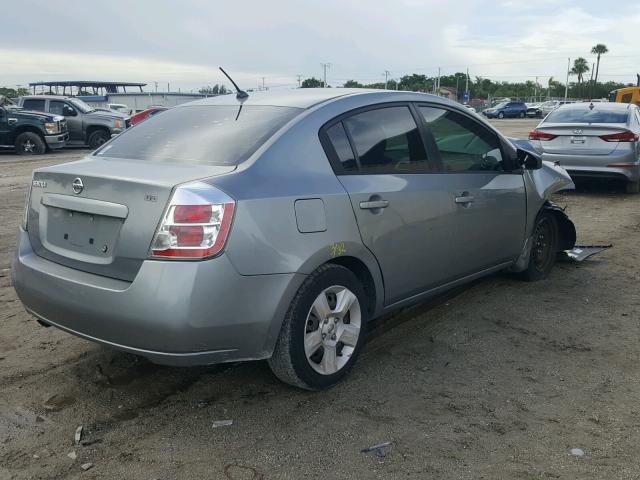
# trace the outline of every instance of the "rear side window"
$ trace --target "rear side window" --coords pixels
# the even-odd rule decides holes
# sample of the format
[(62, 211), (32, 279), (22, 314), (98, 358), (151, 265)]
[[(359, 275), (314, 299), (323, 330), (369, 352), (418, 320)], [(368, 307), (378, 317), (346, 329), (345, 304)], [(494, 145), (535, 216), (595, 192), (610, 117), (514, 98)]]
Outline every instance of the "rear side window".
[(154, 115), (115, 138), (107, 145), (96, 151), (95, 155), (109, 157), (176, 163), (185, 163), (219, 165), (237, 165), (249, 157), (280, 128), (303, 110), (297, 108), (249, 105), (245, 106), (196, 105), (175, 108), (167, 110), (161, 115)]
[(360, 171), (367, 174), (420, 173), (430, 171), (425, 150), (418, 128), (408, 107), (404, 106), (398, 106), (370, 110), (354, 115), (343, 120), (344, 125), (352, 139), (357, 154)]
[(498, 137), (477, 122), (466, 116), (453, 111), (438, 108), (422, 106), (419, 110), (432, 134), (440, 154), (441, 163), (440, 171), (449, 172), (494, 171), (503, 171), (503, 160)]
[(340, 121), (326, 130), (327, 136), (332, 145), (341, 164), (343, 169), (348, 172), (357, 171), (358, 167), (343, 125)]
[(628, 111), (618, 111), (603, 109), (584, 107), (586, 108), (574, 108), (558, 109), (550, 113), (545, 120), (545, 123), (626, 123), (628, 118)]
[(23, 102), (23, 107), (25, 110), (40, 111), (44, 111), (45, 109), (45, 100), (43, 99), (25, 99)]

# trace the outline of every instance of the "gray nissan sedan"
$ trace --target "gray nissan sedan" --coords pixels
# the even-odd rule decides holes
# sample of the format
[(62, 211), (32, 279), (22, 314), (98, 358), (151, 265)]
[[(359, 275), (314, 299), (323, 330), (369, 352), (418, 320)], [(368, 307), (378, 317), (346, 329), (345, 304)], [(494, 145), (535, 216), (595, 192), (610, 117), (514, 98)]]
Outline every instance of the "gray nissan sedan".
[(81, 337), (146, 357), (157, 363), (184, 366), (266, 358), (275, 374), (283, 381), (307, 389), (322, 389), (336, 383), (348, 373), (362, 349), (369, 320), (493, 272), (508, 269), (531, 281), (546, 277), (558, 252), (574, 246), (575, 228), (563, 211), (548, 201), (550, 194), (573, 184), (563, 168), (549, 164), (505, 137), (464, 107), (439, 97), (417, 93), (337, 89), (302, 89), (219, 96), (179, 106), (129, 129), (80, 161), (35, 170), (12, 269), (14, 285), (23, 304), (42, 324), (54, 326)]

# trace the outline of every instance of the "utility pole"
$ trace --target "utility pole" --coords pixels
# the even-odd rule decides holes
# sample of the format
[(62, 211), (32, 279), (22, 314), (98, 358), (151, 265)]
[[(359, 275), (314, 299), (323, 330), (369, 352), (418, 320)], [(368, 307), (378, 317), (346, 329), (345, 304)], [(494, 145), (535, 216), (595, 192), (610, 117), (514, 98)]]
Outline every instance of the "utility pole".
[(327, 88), (327, 83), (326, 76), (327, 68), (330, 68), (331, 64), (329, 63), (321, 63), (321, 65), (323, 68), (323, 88)]
[(155, 83), (155, 91), (157, 94), (158, 90), (158, 83), (157, 81), (153, 82)]
[(570, 58), (569, 56), (568, 61), (567, 72), (566, 77), (565, 94), (564, 99), (566, 102), (568, 95), (568, 85), (569, 81), (570, 63)]
[(303, 75), (299, 74), (297, 75), (298, 87), (299, 88), (301, 88), (301, 80), (302, 76)]
[(537, 92), (538, 80), (538, 76), (535, 77), (534, 94), (534, 102), (538, 101), (537, 100)]
[(387, 70), (384, 71), (385, 79), (385, 90), (389, 89), (388, 88), (388, 79), (390, 72)]
[(469, 84), (469, 71), (467, 67), (466, 76), (465, 95), (469, 99), (466, 101), (470, 101)]
[(265, 76), (261, 77), (262, 83), (262, 90), (265, 90), (265, 77), (263, 77)]
[(167, 86), (167, 93), (170, 92), (170, 84), (168, 81)]
[(440, 85), (441, 69), (442, 68), (438, 67), (438, 74), (436, 86), (436, 91), (434, 92), (436, 95), (440, 95)]
[(595, 86), (594, 82), (594, 75), (595, 63), (592, 64), (591, 75), (590, 85), (589, 96), (589, 100), (591, 100), (593, 96), (593, 90)]

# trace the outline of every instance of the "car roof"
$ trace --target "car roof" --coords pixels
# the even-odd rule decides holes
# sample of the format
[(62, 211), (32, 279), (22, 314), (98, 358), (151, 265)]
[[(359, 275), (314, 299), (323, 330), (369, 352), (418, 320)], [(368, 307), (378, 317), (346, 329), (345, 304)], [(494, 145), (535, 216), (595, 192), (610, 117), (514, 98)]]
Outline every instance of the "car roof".
[[(348, 88), (299, 88), (297, 89), (249, 92), (249, 97), (242, 101), (242, 105), (251, 105), (272, 106), (289, 107), (305, 109), (324, 102), (346, 96), (371, 94), (384, 92), (384, 90)], [(187, 103), (191, 106), (198, 105), (216, 105), (239, 106), (239, 101), (234, 94), (228, 94), (203, 99)], [(391, 93), (402, 93), (394, 91)]]
[(72, 97), (61, 95), (50, 95), (44, 94), (42, 95), (28, 95), (22, 96), (22, 98), (27, 99), (47, 99), (60, 100), (74, 98)]

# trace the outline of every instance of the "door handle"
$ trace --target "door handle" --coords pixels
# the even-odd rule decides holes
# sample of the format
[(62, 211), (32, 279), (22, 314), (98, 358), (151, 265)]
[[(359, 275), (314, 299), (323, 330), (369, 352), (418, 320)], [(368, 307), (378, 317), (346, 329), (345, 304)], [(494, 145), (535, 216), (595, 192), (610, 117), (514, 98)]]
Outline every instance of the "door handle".
[(389, 201), (385, 200), (373, 200), (371, 201), (366, 201), (360, 202), (359, 206), (360, 206), (361, 209), (380, 209), (388, 207), (389, 203)]
[(460, 204), (468, 204), (474, 202), (474, 200), (475, 200), (473, 196), (461, 196), (455, 198), (455, 203)]

